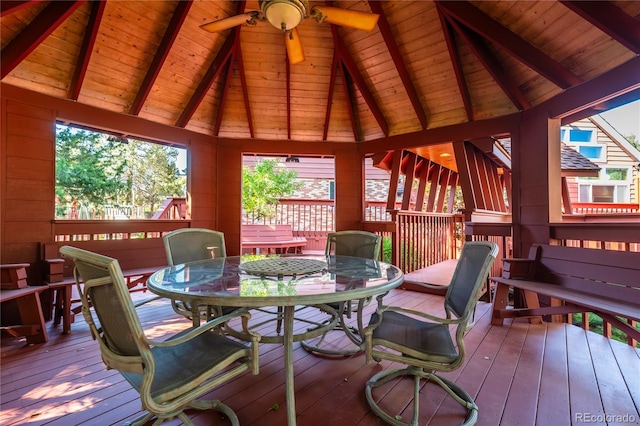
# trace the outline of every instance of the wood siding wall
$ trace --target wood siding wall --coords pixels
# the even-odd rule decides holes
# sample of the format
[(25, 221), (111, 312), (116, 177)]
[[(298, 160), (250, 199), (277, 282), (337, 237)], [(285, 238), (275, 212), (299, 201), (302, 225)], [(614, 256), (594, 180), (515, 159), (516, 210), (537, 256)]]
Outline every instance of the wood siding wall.
[(55, 156), (55, 128), (56, 120), (74, 124), (85, 125), (122, 134), (181, 145), (189, 149), (190, 170), (197, 170), (197, 174), (190, 174), (188, 184), (188, 198), (193, 201), (189, 215), (191, 222), (189, 226), (217, 228), (217, 177), (215, 140), (208, 136), (169, 126), (160, 125), (135, 117), (100, 110), (73, 102), (31, 92), (2, 84), (2, 123), (0, 153), (1, 162), (0, 211), (0, 263), (30, 262), (32, 266), (28, 271), (30, 284), (38, 284), (44, 275), (41, 251), (42, 244), (52, 243), (54, 236)]
[(37, 262), (39, 258), (39, 241), (50, 242), (52, 237), (51, 224), (54, 214), (55, 156), (54, 112), (52, 109), (24, 103), (9, 99), (2, 99), (2, 175), (1, 208), (2, 226), (0, 231), (1, 247), (1, 263), (29, 262), (32, 266), (28, 270), (28, 276), (40, 276), (40, 271)]

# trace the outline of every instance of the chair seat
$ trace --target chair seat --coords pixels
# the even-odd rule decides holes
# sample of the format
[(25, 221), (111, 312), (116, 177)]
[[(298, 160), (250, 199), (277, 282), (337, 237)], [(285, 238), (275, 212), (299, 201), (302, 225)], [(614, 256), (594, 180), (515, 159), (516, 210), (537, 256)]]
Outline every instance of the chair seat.
[[(382, 344), (418, 359), (446, 363), (452, 362), (458, 357), (448, 325), (425, 322), (394, 311), (385, 311), (382, 322), (373, 332), (374, 344)], [(378, 312), (371, 315), (370, 325), (378, 322)]]
[[(249, 347), (243, 344), (229, 339), (213, 331), (208, 331), (180, 345), (169, 347), (156, 347), (150, 348), (156, 362), (156, 370), (151, 388), (151, 395), (161, 403), (171, 399), (176, 393), (181, 394), (198, 386), (209, 378), (212, 368), (219, 368), (230, 364), (234, 361), (251, 355)], [(122, 372), (123, 375), (135, 389), (140, 390), (143, 374)], [(186, 330), (171, 337), (176, 338), (191, 330)]]

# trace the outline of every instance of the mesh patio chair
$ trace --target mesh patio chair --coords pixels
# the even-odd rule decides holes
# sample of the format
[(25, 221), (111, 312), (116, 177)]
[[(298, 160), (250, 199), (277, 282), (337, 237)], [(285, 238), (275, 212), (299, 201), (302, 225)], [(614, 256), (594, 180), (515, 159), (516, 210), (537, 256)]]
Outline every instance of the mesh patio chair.
[[(416, 425), (425, 423), (424, 419), (420, 419), (419, 406), (421, 379), (425, 379), (440, 386), (468, 411), (464, 425), (472, 425), (476, 422), (478, 408), (473, 399), (463, 388), (435, 373), (455, 371), (464, 363), (465, 353), (464, 337), (475, 321), (475, 308), (479, 297), (498, 252), (497, 244), (487, 241), (479, 241), (465, 243), (444, 299), (445, 318), (433, 316), (426, 313), (399, 307), (384, 306), (380, 297), (378, 307), (364, 333), (367, 362), (389, 360), (406, 365), (406, 367), (385, 370), (375, 375), (366, 383), (365, 390), (367, 401), (372, 410), (389, 424), (396, 425)], [(384, 400), (377, 402), (373, 395), (372, 390), (391, 381), (395, 378), (409, 376), (414, 379), (413, 411), (411, 424), (402, 422), (400, 412), (392, 414), (380, 407)], [(405, 409), (405, 403), (398, 411)]]
[[(302, 346), (307, 351), (326, 355), (349, 356), (361, 350), (362, 340), (358, 335), (358, 330), (362, 330), (362, 318), (360, 312), (364, 305), (370, 302), (369, 298), (361, 300), (327, 304), (338, 312), (339, 316), (338, 324), (335, 329), (344, 331), (347, 336), (354, 344), (356, 348), (340, 349), (333, 349), (325, 344), (326, 332), (317, 338), (300, 342)], [(366, 231), (348, 230), (328, 234), (325, 250), (325, 255), (358, 257), (375, 260), (379, 257), (382, 240), (381, 236)], [(344, 317), (350, 318), (353, 311), (358, 312), (358, 329), (345, 325)]]
[[(188, 262), (216, 258), (226, 257), (226, 248), (224, 234), (221, 232), (204, 228), (181, 228), (162, 236), (168, 263), (171, 266), (177, 265)], [(178, 300), (172, 300), (172, 306), (175, 312), (188, 318), (193, 320), (196, 326), (201, 318), (207, 321), (213, 317), (227, 314), (232, 312), (237, 309), (233, 307), (199, 306), (197, 311), (200, 315), (198, 319), (193, 317), (193, 308), (189, 303)]]
[(199, 399), (219, 386), (250, 370), (258, 374), (258, 335), (253, 334), (251, 343), (247, 345), (228, 339), (213, 330), (224, 322), (236, 316), (248, 316), (248, 313), (238, 313), (218, 318), (199, 327), (189, 328), (164, 341), (150, 340), (145, 336), (117, 260), (84, 250), (64, 245), (60, 250), (61, 254), (75, 262), (74, 274), (82, 303), (82, 311), (94, 339), (98, 340), (103, 361), (108, 369), (117, 369), (140, 394), (143, 409), (149, 411), (128, 424), (143, 425), (153, 418), (157, 418), (155, 424), (177, 417), (186, 425), (193, 424), (183, 410), (188, 408), (217, 410), (226, 415), (235, 426), (239, 424), (238, 418), (232, 409), (218, 400)]

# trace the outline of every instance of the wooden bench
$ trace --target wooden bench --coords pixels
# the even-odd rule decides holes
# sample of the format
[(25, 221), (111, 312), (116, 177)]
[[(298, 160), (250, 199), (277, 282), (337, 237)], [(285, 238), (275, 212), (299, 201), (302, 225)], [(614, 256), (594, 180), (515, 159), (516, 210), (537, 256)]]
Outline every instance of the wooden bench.
[(19, 314), (19, 324), (13, 325), (3, 325), (1, 328), (13, 336), (26, 336), (27, 344), (44, 343), (48, 341), (48, 335), (46, 330), (44, 317), (40, 300), (39, 293), (47, 289), (47, 286), (25, 286), (27, 287), (7, 290), (0, 290), (0, 303), (12, 300), (16, 300)]
[[(46, 283), (48, 287), (54, 294), (54, 325), (59, 325), (61, 320), (63, 324), (63, 334), (69, 334), (71, 329), (71, 325), (74, 321), (74, 316), (82, 310), (80, 305), (72, 307), (81, 301), (72, 298), (73, 287), (76, 283), (73, 276), (63, 277), (62, 274), (53, 273), (52, 271), (57, 271), (58, 265), (63, 265), (66, 260), (59, 258), (45, 259), (49, 266), (49, 270), (48, 279), (54, 279), (55, 281)], [(135, 269), (123, 270), (123, 274), (130, 292), (137, 291), (146, 291), (146, 282), (150, 275), (163, 267), (148, 267)]]
[(308, 243), (305, 237), (294, 237), (291, 225), (242, 225), (241, 243), (243, 251), (248, 249), (253, 253), (262, 252), (271, 253), (286, 253), (292, 250), (296, 253), (301, 252), (303, 247)]
[(31, 265), (28, 263), (16, 263), (12, 264), (0, 264), (0, 289), (12, 289), (23, 288), (27, 286), (27, 268)]
[[(489, 277), (496, 285), (493, 305), (492, 324), (501, 326), (504, 318), (523, 317), (534, 317), (537, 322), (541, 321), (541, 315), (561, 315), (582, 312), (593, 312), (605, 321), (605, 335), (610, 338), (610, 326), (612, 325), (627, 334), (630, 342), (640, 340), (640, 331), (634, 325), (635, 321), (640, 321), (640, 253), (547, 245), (533, 245), (527, 259), (504, 259), (503, 273), (501, 277)], [(526, 307), (512, 309), (508, 307), (509, 291), (511, 287), (522, 290)], [(538, 295), (551, 297), (550, 306), (541, 307)]]

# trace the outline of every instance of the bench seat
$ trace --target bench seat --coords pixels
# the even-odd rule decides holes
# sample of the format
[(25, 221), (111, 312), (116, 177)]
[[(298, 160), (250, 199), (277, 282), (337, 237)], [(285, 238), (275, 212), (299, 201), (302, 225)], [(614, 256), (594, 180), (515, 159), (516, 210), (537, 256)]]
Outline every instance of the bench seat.
[[(566, 308), (551, 307), (549, 313), (560, 313), (561, 310), (567, 313), (585, 312), (585, 307), (589, 310), (608, 314), (621, 316), (635, 320), (640, 322), (640, 308), (639, 301), (624, 300), (620, 300), (578, 291), (573, 289), (568, 289), (560, 287), (556, 285), (537, 281), (533, 281), (496, 277), (492, 277), (491, 280), (497, 283), (510, 287), (518, 288), (524, 291), (542, 295), (562, 300), (567, 303), (575, 306), (565, 305)], [(539, 308), (539, 312), (535, 312), (530, 308), (511, 312), (500, 311), (497, 315), (502, 318), (506, 317), (521, 316), (533, 316), (544, 315), (544, 308)]]
[(28, 286), (23, 288), (6, 290), (0, 290), (0, 303), (12, 300), (16, 300), (18, 308), (19, 318), (19, 324), (13, 325), (3, 325), (1, 328), (13, 336), (25, 336), (28, 344), (44, 343), (48, 341), (48, 335), (46, 330), (44, 317), (40, 300), (39, 293), (47, 289), (47, 286)]
[(241, 243), (243, 250), (248, 250), (253, 253), (266, 251), (267, 254), (272, 253), (286, 253), (292, 250), (297, 253), (301, 252), (303, 247), (307, 246), (307, 241), (305, 237), (294, 237), (291, 225), (243, 225)]
[[(63, 277), (60, 281), (47, 283), (47, 285), (54, 293), (54, 325), (58, 325), (62, 319), (63, 327), (63, 333), (69, 334), (71, 329), (71, 325), (74, 321), (74, 316), (81, 311), (81, 306), (72, 307), (73, 304), (77, 304), (80, 300), (72, 299), (73, 287), (76, 283), (74, 277)], [(130, 292), (139, 291), (146, 291), (146, 281), (156, 271), (163, 268), (161, 265), (157, 267), (153, 267), (124, 270), (123, 274), (125, 278)]]
[[(504, 259), (503, 277), (489, 277), (496, 285), (493, 303), (492, 324), (501, 326), (504, 318), (531, 317), (532, 321), (540, 322), (543, 315), (563, 315), (581, 312), (594, 312), (606, 322), (626, 333), (629, 339), (635, 341), (640, 340), (640, 331), (633, 324), (640, 319), (640, 253), (630, 252), (547, 245), (533, 245), (528, 259)], [(509, 306), (509, 288), (518, 289), (522, 291), (525, 307), (513, 307)], [(541, 306), (539, 295), (550, 297), (550, 306)]]

